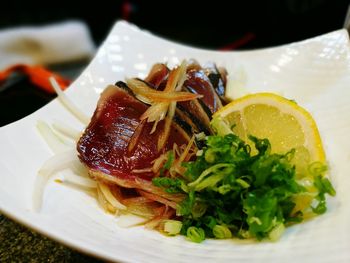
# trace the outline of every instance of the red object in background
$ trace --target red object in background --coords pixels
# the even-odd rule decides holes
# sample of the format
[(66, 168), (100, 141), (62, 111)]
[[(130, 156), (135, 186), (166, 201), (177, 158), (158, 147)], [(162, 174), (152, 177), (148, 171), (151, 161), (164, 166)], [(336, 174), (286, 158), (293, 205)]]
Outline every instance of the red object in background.
[(10, 67), (3, 71), (0, 71), (0, 83), (5, 81), (12, 73), (16, 72), (21, 73), (27, 76), (32, 84), (45, 91), (49, 93), (54, 94), (55, 92), (50, 83), (49, 79), (51, 76), (55, 78), (58, 83), (63, 90), (67, 88), (71, 82), (71, 81), (64, 78), (59, 75), (52, 72), (41, 66), (34, 66), (21, 64), (17, 64)]
[(219, 48), (220, 51), (228, 51), (236, 49), (243, 46), (248, 43), (255, 39), (256, 35), (254, 33), (248, 32), (241, 38), (231, 43), (226, 45)]
[(125, 21), (129, 21), (131, 12), (132, 12), (132, 4), (127, 0), (125, 0), (122, 5), (121, 9), (121, 13), (122, 19), (127, 20)]

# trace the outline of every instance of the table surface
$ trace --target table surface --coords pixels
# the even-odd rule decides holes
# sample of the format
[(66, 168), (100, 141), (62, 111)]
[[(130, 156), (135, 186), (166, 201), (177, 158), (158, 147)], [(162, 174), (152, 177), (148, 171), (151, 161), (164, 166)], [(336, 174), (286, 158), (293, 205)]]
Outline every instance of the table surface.
[(77, 252), (43, 236), (19, 224), (3, 215), (0, 214), (0, 262), (72, 262), (93, 263), (104, 262), (100, 260)]

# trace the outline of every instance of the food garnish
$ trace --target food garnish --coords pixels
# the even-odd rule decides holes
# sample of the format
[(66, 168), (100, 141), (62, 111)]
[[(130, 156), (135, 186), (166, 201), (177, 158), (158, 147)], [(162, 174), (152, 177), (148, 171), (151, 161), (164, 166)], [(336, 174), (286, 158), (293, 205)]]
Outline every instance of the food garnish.
[[(226, 71), (211, 63), (202, 68), (196, 61), (183, 61), (180, 66), (170, 69), (164, 64), (155, 64), (145, 79), (131, 79), (108, 86), (102, 93), (90, 122), (76, 144), (84, 179), (74, 182), (81, 183), (96, 195), (98, 202), (107, 212), (124, 215), (129, 213), (142, 217), (141, 221), (146, 227), (156, 229), (170, 236), (181, 234), (191, 241), (200, 242), (207, 238), (227, 239), (235, 237), (244, 239), (269, 240), (275, 241), (281, 236), (286, 227), (326, 212), (326, 195), (335, 196), (335, 191), (327, 176), (327, 164), (320, 136), (315, 122), (309, 113), (294, 102), (272, 93), (252, 94), (229, 103), (225, 95)], [(58, 165), (53, 169), (47, 169), (52, 160), (44, 168), (45, 179), (63, 165)], [(66, 164), (73, 151), (69, 151), (69, 155), (58, 154)]]

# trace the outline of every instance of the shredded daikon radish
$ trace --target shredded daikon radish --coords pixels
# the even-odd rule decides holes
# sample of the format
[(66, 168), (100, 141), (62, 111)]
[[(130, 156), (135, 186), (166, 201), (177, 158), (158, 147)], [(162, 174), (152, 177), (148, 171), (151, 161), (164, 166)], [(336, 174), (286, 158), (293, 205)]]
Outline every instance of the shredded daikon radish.
[(156, 216), (146, 223), (145, 226), (146, 228), (153, 229), (160, 226), (161, 223), (168, 219), (175, 214), (175, 210), (169, 209), (166, 205), (160, 212), (158, 216)]
[(122, 179), (106, 174), (98, 172), (96, 173), (92, 173), (92, 176), (98, 179), (98, 180), (107, 182), (111, 184), (115, 184), (121, 187), (141, 189), (148, 192), (153, 193), (160, 196), (172, 201), (176, 202), (180, 202), (182, 201), (184, 196), (181, 194), (171, 194), (166, 192), (160, 188), (156, 186), (154, 186), (152, 182), (137, 177), (134, 181)]
[(99, 187), (98, 186), (96, 190), (97, 195), (97, 199), (98, 203), (106, 212), (115, 213), (116, 213), (117, 210), (111, 205), (109, 203), (106, 199)]
[(88, 173), (88, 168), (82, 164), (78, 159), (76, 162), (72, 163), (72, 166), (70, 167), (73, 173), (74, 173), (79, 176), (87, 178), (91, 178), (90, 177)]
[(174, 160), (169, 170), (171, 176), (174, 177), (179, 174), (179, 175), (184, 176), (183, 174), (185, 170), (185, 167), (181, 166), (181, 163), (184, 161), (188, 161), (190, 158), (194, 153), (191, 154), (192, 145), (193, 145), (195, 138), (193, 135), (187, 145), (182, 145), (180, 149), (181, 149), (181, 153), (179, 152), (177, 152), (178, 148), (179, 147), (174, 147), (176, 146), (175, 144), (173, 148), (177, 153), (177, 154), (179, 157)]
[(160, 203), (164, 204), (175, 209), (177, 208), (177, 203), (164, 198), (158, 195), (151, 193), (138, 189), (139, 190), (137, 190), (140, 195), (145, 197), (151, 200), (156, 201)]
[(79, 185), (66, 180), (62, 181), (58, 179), (55, 179), (54, 182), (61, 184), (65, 187), (67, 187), (77, 191), (82, 192), (90, 196), (96, 200), (97, 200), (97, 188), (88, 188), (84, 186)]
[(52, 125), (52, 126), (55, 130), (68, 137), (75, 141), (77, 141), (79, 138), (81, 134), (81, 132), (71, 127), (56, 120)]
[[(126, 212), (129, 213), (139, 216), (144, 217), (150, 219), (155, 216), (155, 214), (150, 204), (151, 203), (147, 203), (143, 202), (145, 203), (135, 204), (131, 204), (127, 206), (127, 208)], [(155, 203), (154, 201), (150, 200), (150, 201)]]
[(117, 222), (117, 225), (121, 227), (128, 228), (126, 227), (131, 227), (144, 224), (145, 223), (150, 219), (142, 217), (132, 214), (126, 214), (124, 215), (120, 215), (120, 216)]
[(108, 186), (102, 183), (99, 183), (98, 185), (101, 191), (105, 197), (108, 202), (113, 206), (118, 209), (122, 210), (126, 210), (126, 206), (120, 203), (113, 195), (110, 190)]
[(168, 153), (164, 153), (162, 154), (156, 159), (152, 161), (154, 163), (152, 169), (152, 170), (156, 175), (167, 160), (168, 158)]
[(90, 118), (81, 111), (76, 106), (65, 94), (61, 89), (54, 77), (50, 77), (49, 80), (52, 86), (57, 94), (59, 99), (66, 108), (79, 120), (84, 124), (86, 125), (90, 122)]
[(73, 173), (68, 173), (70, 174), (66, 174), (64, 177), (63, 183), (67, 182), (78, 185), (83, 187), (90, 188), (96, 188), (97, 186), (97, 182), (89, 178), (80, 176)]
[(57, 130), (52, 129), (53, 133), (66, 145), (70, 148), (68, 149), (75, 148), (75, 144), (76, 145), (74, 141), (70, 139), (63, 135), (62, 134), (62, 133), (55, 131)]
[(40, 133), (52, 151), (55, 153), (66, 151), (71, 148), (67, 145), (68, 143), (58, 136), (53, 131), (48, 124), (43, 121), (38, 121), (37, 124), (37, 128)]
[(39, 171), (35, 182), (33, 196), (33, 209), (36, 211), (40, 211), (42, 204), (43, 200), (43, 196), (45, 188), (51, 176), (58, 172), (68, 168), (75, 162), (77, 161), (77, 154), (75, 149), (59, 153), (47, 160), (43, 165)]
[(189, 153), (191, 149), (195, 139), (195, 136), (192, 136), (190, 140), (180, 156), (179, 157), (177, 161), (177, 164), (180, 165), (181, 165), (181, 164), (185, 159)]

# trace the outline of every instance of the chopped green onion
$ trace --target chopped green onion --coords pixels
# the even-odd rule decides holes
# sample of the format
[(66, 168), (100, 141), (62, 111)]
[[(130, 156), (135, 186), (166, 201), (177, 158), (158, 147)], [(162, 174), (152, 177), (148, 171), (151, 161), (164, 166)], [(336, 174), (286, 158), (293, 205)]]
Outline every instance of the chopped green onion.
[[(223, 168), (228, 168), (233, 171), (233, 166), (230, 164), (220, 163), (215, 165), (214, 165), (207, 169), (203, 171), (199, 177), (195, 181), (188, 184), (189, 187), (193, 187), (196, 191), (200, 191), (205, 188), (214, 186), (220, 181), (227, 175), (228, 171)], [(212, 174), (212, 176), (208, 175)]]
[(269, 238), (271, 241), (275, 241), (279, 240), (283, 233), (284, 233), (285, 229), (285, 227), (283, 223), (280, 223), (272, 229), (269, 234)]
[(203, 229), (202, 228), (194, 227), (196, 226), (192, 226), (187, 229), (187, 238), (191, 241), (197, 243), (198, 243), (202, 242), (205, 238), (205, 233)]
[(214, 130), (218, 135), (223, 136), (228, 134), (232, 134), (233, 133), (231, 128), (225, 121), (218, 117), (216, 118), (215, 118), (211, 121), (211, 125)]
[(315, 176), (322, 175), (327, 171), (327, 166), (320, 162), (315, 162), (311, 163), (308, 167), (308, 171), (309, 169), (310, 174)]
[(227, 226), (221, 225), (215, 225), (213, 228), (213, 234), (216, 238), (221, 239), (227, 239), (232, 237), (232, 234), (230, 230)]
[(195, 202), (192, 208), (192, 214), (194, 218), (199, 218), (204, 215), (205, 211), (206, 213), (207, 205), (205, 203), (201, 202)]
[(241, 186), (244, 188), (249, 188), (250, 186), (251, 185), (242, 179), (238, 178), (237, 180), (236, 178), (236, 182)]
[(314, 184), (317, 189), (318, 189), (320, 193), (327, 193), (332, 196), (335, 196), (336, 192), (329, 180), (327, 178), (323, 177), (320, 175), (316, 176), (315, 176), (314, 180)]
[(215, 152), (213, 150), (209, 149), (205, 152), (205, 158), (206, 162), (210, 163), (214, 163), (216, 158), (215, 157)]
[(180, 233), (182, 226), (182, 222), (177, 220), (166, 220), (164, 224), (164, 232), (165, 232), (169, 235), (176, 235)]
[(196, 134), (195, 135), (195, 139), (199, 141), (205, 140), (206, 136), (207, 135), (203, 132)]
[[(180, 165), (186, 169), (179, 178), (173, 178), (161, 176), (152, 180), (153, 184), (162, 188), (169, 193), (179, 193), (184, 195), (184, 200), (177, 205), (176, 215), (181, 216), (182, 226), (180, 232), (194, 242), (202, 242), (206, 237), (223, 238), (230, 238), (234, 236), (242, 238), (254, 238), (258, 240), (268, 239), (274, 241), (281, 237), (286, 225), (303, 221), (303, 211), (294, 211), (298, 206), (298, 196), (308, 194), (308, 189), (314, 185), (318, 192), (311, 193), (314, 199), (306, 211), (312, 210), (315, 214), (321, 214), (326, 212), (326, 194), (335, 195), (335, 191), (329, 180), (325, 178), (326, 166), (321, 163), (312, 163), (303, 176), (311, 181), (307, 185), (297, 180), (296, 169), (293, 160), (295, 153), (295, 148), (283, 154), (272, 153), (269, 140), (249, 136), (256, 151), (251, 152), (250, 145), (231, 132), (224, 136), (216, 135), (207, 136), (203, 147), (197, 156), (195, 161), (185, 162)], [(225, 123), (219, 122), (215, 125), (213, 121), (215, 128), (222, 133), (230, 129)]]

